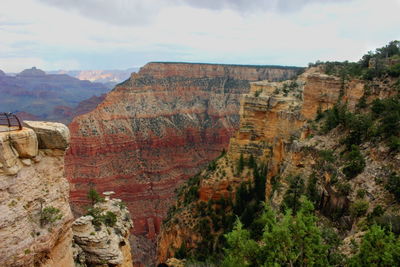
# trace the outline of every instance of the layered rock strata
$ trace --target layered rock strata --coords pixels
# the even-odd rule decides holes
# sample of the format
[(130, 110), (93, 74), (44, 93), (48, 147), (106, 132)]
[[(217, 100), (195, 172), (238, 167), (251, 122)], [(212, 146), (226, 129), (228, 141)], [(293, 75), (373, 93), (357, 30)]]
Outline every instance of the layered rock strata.
[(175, 63), (149, 63), (137, 73), (133, 73), (130, 79), (116, 87), (94, 111), (76, 118), (69, 126), (72, 136), (72, 144), (67, 156), (66, 165), (67, 176), (72, 184), (71, 201), (78, 207), (87, 204), (86, 195), (90, 185), (94, 185), (100, 192), (112, 188), (126, 202), (134, 220), (134, 233), (154, 240), (159, 230), (161, 222), (174, 197), (174, 191), (179, 185), (227, 147), (230, 138), (239, 125), (239, 99), (241, 94), (249, 91), (249, 81), (270, 79), (275, 80), (290, 78), (296, 75), (298, 68)]
[(294, 81), (288, 81), (281, 83), (273, 83), (262, 81), (252, 83), (250, 93), (242, 97), (240, 116), (240, 128), (231, 140), (229, 151), (231, 156), (237, 160), (242, 153), (246, 158), (251, 155), (259, 157), (269, 162), (269, 176), (271, 177), (277, 174), (280, 164), (284, 158), (285, 144), (289, 143), (291, 138), (307, 136), (307, 128), (303, 128), (307, 121), (315, 118), (316, 114), (334, 106), (340, 99), (352, 111), (364, 93), (364, 83), (357, 79), (346, 82), (337, 77), (324, 74), (320, 68), (311, 68), (301, 75)]
[[(310, 132), (308, 121), (313, 120), (319, 111), (323, 111), (334, 106), (340, 100), (347, 103), (349, 109), (352, 111), (364, 93), (364, 84), (361, 80), (343, 81), (337, 77), (324, 74), (320, 68), (311, 68), (294, 80), (279, 82), (262, 81), (252, 82), (250, 92), (242, 96), (240, 111), (240, 128), (230, 140), (229, 149), (226, 156), (216, 161), (214, 171), (204, 170), (199, 174), (201, 178), (197, 190), (199, 199), (193, 203), (200, 202), (209, 203), (210, 200), (235, 199), (235, 191), (242, 182), (252, 179), (252, 171), (245, 168), (240, 175), (237, 171), (237, 163), (241, 156), (248, 160), (251, 154), (259, 164), (263, 163), (267, 166), (266, 195), (268, 199), (272, 198), (272, 205), (279, 206), (282, 200), (283, 192), (272, 194), (272, 178), (277, 175), (289, 175), (303, 173), (311, 175), (311, 167), (306, 172), (304, 166), (314, 166), (316, 159), (312, 157), (307, 157), (301, 152), (301, 147), (308, 146), (306, 141), (301, 145), (293, 140), (306, 140)], [(183, 207), (179, 206), (177, 211), (163, 226), (158, 240), (157, 261), (164, 262), (183, 246), (189, 250), (196, 247), (202, 239), (198, 229), (198, 219), (192, 209), (193, 205), (187, 205)], [(327, 192), (325, 205), (327, 210), (333, 206), (342, 205), (343, 199), (337, 198), (335, 194)]]
[(0, 266), (51, 266), (70, 267), (74, 266), (71, 247), (72, 237), (71, 226), (73, 219), (69, 204), (69, 186), (64, 174), (64, 155), (69, 143), (69, 135), (68, 128), (62, 124), (38, 122), (28, 122), (22, 130), (9, 130), (4, 127), (0, 129), (0, 259)]

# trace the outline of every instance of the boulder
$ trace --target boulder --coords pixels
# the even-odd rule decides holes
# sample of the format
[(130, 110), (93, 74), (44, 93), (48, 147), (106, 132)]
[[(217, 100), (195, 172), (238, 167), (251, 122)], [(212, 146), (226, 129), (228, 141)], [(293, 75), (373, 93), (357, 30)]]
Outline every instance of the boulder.
[(69, 144), (70, 139), (70, 135), (69, 130), (66, 125), (59, 123), (53, 122), (31, 121), (24, 121), (24, 126), (34, 130), (38, 138), (39, 144), (39, 149), (57, 149), (66, 150)]
[(27, 128), (23, 128), (22, 130), (15, 131), (11, 131), (8, 133), (11, 141), (12, 146), (16, 149), (20, 158), (31, 158), (35, 157), (38, 153), (38, 142), (37, 137), (35, 133), (32, 129)]

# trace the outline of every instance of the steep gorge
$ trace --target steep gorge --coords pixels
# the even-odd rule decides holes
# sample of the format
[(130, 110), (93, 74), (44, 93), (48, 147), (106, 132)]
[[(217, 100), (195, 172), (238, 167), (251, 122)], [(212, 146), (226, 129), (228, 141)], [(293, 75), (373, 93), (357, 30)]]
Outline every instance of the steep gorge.
[[(127, 203), (134, 222), (134, 233), (140, 236), (140, 250), (134, 254), (139, 255), (137, 260), (150, 258), (151, 244), (159, 232), (161, 222), (174, 199), (174, 190), (188, 178), (193, 175), (226, 148), (230, 138), (239, 125), (239, 99), (241, 94), (249, 91), (249, 81), (287, 79), (295, 76), (300, 69), (288, 67), (220, 65), (207, 64), (169, 63), (149, 63), (137, 73), (132, 74), (131, 78), (115, 88), (95, 110), (77, 117), (69, 126), (71, 133), (71, 145), (66, 158), (66, 173), (71, 185), (71, 200), (78, 214), (81, 207), (87, 203), (86, 195), (90, 187), (94, 186), (97, 190), (102, 191), (111, 188)], [(143, 252), (147, 246), (150, 251)]]
[[(262, 201), (277, 211), (290, 208), (288, 199), (304, 194), (313, 202), (318, 225), (331, 231), (340, 240), (330, 252), (340, 255), (333, 266), (347, 266), (347, 257), (354, 257), (355, 246), (359, 246), (361, 238), (372, 224), (377, 223), (383, 227), (397, 224), (399, 202), (394, 183), (400, 179), (397, 173), (399, 166), (398, 145), (399, 126), (398, 74), (377, 76), (370, 80), (359, 76), (342, 77), (326, 74), (328, 67), (321, 65), (307, 70), (295, 80), (276, 83), (265, 81), (253, 82), (249, 93), (244, 95), (241, 102), (240, 119), (240, 128), (230, 141), (229, 150), (192, 178), (179, 190), (177, 203), (171, 208), (161, 230), (158, 242), (158, 262), (164, 262), (175, 256), (203, 261), (212, 260), (221, 263), (224, 249), (228, 248), (224, 234), (231, 231), (235, 220), (238, 216), (252, 237), (258, 231), (257, 219), (262, 212)], [(267, 247), (260, 239), (255, 239), (260, 248)], [(250, 264), (250, 251), (247, 258), (238, 258)], [(236, 232), (237, 237), (245, 239), (245, 234)], [(346, 62), (341, 67), (346, 71)]]

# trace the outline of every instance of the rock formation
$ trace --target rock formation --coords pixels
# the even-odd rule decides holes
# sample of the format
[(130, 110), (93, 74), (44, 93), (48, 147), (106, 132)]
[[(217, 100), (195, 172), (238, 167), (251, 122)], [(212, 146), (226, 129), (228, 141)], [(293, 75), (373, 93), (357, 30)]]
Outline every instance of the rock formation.
[[(112, 188), (127, 204), (134, 220), (134, 233), (154, 240), (159, 230), (161, 222), (174, 198), (174, 191), (179, 185), (227, 147), (230, 138), (239, 125), (239, 96), (249, 90), (249, 81), (266, 80), (280, 80), (295, 76), (299, 68), (175, 63), (149, 63), (140, 70), (138, 74), (134, 73), (129, 80), (117, 86), (96, 109), (89, 113), (78, 117), (69, 125), (72, 136), (71, 148), (68, 153), (66, 161), (67, 176), (72, 185), (71, 200), (78, 207), (87, 203), (86, 195), (90, 185), (94, 185), (100, 192)], [(146, 238), (141, 238), (140, 248), (146, 247)], [(142, 258), (150, 258), (148, 251)]]
[[(209, 256), (211, 251), (222, 251), (220, 238), (236, 218), (235, 208), (238, 189), (244, 182), (251, 181), (256, 184), (255, 178), (257, 168), (250, 167), (251, 158), (260, 165), (266, 167), (262, 177), (266, 180), (264, 197), (267, 203), (278, 210), (282, 207), (290, 182), (290, 177), (299, 177), (307, 188), (314, 182), (311, 192), (307, 191), (301, 192), (314, 202), (316, 214), (321, 219), (317, 224), (332, 226), (339, 233), (344, 242), (339, 249), (346, 255), (354, 254), (350, 239), (360, 240), (365, 231), (365, 227), (374, 220), (387, 226), (397, 217), (400, 204), (398, 195), (389, 193), (390, 179), (400, 179), (396, 173), (400, 166), (399, 150), (385, 139), (385, 132), (362, 140), (362, 136), (349, 139), (355, 132), (360, 131), (362, 135), (368, 135), (372, 130), (383, 126), (378, 114), (368, 113), (371, 106), (398, 105), (398, 77), (383, 76), (372, 80), (361, 79), (352, 77), (345, 79), (325, 74), (324, 65), (308, 69), (295, 80), (280, 82), (259, 81), (251, 83), (250, 92), (242, 97), (240, 113), (240, 127), (231, 139), (227, 154), (220, 157), (179, 189), (177, 202), (170, 210), (159, 235), (157, 261), (165, 262), (179, 252), (180, 256), (196, 252), (205, 252)], [(350, 178), (345, 170), (347, 167), (356, 165), (355, 159), (349, 160), (350, 154), (358, 154), (365, 165)], [(342, 121), (348, 120), (357, 126), (353, 127), (339, 122), (327, 131), (326, 126), (330, 114), (335, 114), (335, 109)], [(354, 212), (356, 204), (365, 204), (361, 215)], [(244, 205), (249, 206), (255, 203), (253, 198)], [(375, 103), (376, 99), (383, 99), (379, 105)]]
[[(131, 249), (129, 243), (129, 232), (132, 227), (132, 222), (130, 218), (129, 212), (120, 199), (112, 199), (106, 198), (105, 202), (99, 202), (94, 205), (93, 209), (98, 209), (99, 213), (93, 216), (99, 216), (95, 218), (91, 215), (83, 216), (74, 221), (72, 228), (76, 250), (81, 250), (75, 254), (75, 261), (81, 264), (87, 264), (90, 266), (103, 266), (107, 264), (118, 267), (129, 267), (133, 266), (131, 253)], [(107, 221), (97, 221), (104, 216), (109, 216)]]
[[(69, 204), (69, 186), (64, 174), (64, 154), (69, 142), (68, 128), (61, 124), (34, 122), (29, 122), (22, 130), (10, 131), (4, 128), (0, 128), (0, 244), (0, 266), (51, 266), (70, 267), (74, 266), (71, 247), (72, 235), (71, 226), (73, 219)], [(34, 125), (32, 128), (28, 125)]]

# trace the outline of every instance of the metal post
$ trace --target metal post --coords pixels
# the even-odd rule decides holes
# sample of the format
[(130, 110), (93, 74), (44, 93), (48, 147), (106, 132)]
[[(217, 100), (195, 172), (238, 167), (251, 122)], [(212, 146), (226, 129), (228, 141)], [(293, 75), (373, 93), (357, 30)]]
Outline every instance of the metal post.
[(11, 125), (10, 120), (8, 114), (6, 113), (3, 114), (5, 115), (8, 122), (8, 126), (10, 129)]
[(20, 121), (18, 117), (14, 114), (13, 115), (17, 121), (18, 122), (19, 130), (22, 130), (22, 126)]

